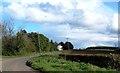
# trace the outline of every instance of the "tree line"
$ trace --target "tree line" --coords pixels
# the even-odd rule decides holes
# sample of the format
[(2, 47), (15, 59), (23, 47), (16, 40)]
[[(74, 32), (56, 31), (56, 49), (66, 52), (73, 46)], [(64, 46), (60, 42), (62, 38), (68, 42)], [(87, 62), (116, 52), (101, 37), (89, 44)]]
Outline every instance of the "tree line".
[(6, 22), (2, 23), (2, 55), (10, 56), (11, 55), (23, 55), (36, 52), (46, 52), (58, 50), (55, 48), (57, 47), (57, 43), (52, 41), (53, 40), (48, 39), (47, 37), (42, 34), (36, 33), (37, 32), (32, 32), (28, 33), (27, 31), (22, 29), (20, 30), (16, 33), (14, 31), (13, 23), (11, 23), (11, 20), (10, 22)]
[(67, 41), (68, 42), (63, 43), (65, 42), (60, 42), (59, 45), (61, 45), (63, 50), (73, 50), (74, 47), (72, 43)]

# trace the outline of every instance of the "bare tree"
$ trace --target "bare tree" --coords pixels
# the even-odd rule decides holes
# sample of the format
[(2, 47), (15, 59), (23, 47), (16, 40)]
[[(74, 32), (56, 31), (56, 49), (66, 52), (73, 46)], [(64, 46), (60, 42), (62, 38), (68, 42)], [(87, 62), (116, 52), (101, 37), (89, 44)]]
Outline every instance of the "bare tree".
[(2, 35), (3, 37), (8, 36), (12, 36), (14, 33), (14, 26), (13, 19), (11, 17), (9, 20), (3, 21), (2, 26)]
[[(14, 53), (14, 49), (16, 46), (16, 42), (15, 44), (16, 39), (14, 35), (14, 25), (13, 20), (11, 17), (10, 19), (3, 21), (1, 25), (2, 27), (2, 54), (5, 53), (3, 54), (9, 55), (13, 53)], [(10, 54), (7, 54), (8, 53)]]

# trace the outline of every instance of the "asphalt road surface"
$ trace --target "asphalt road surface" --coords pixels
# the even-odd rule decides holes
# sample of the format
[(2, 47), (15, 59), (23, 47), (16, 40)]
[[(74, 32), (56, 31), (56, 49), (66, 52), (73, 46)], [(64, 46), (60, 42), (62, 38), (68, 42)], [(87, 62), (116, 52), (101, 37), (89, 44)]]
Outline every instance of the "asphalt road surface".
[[(36, 70), (34, 70), (26, 65), (26, 61), (29, 60), (31, 57), (19, 57), (20, 58), (0, 59), (0, 67), (2, 67), (2, 69), (0, 68), (0, 70), (2, 70), (3, 72), (4, 73), (5, 71), (19, 71), (19, 73), (23, 73), (23, 72), (26, 73), (27, 72), (27, 73), (40, 73), (39, 71)], [(58, 52), (47, 52), (47, 53), (41, 53), (41, 55), (46, 55), (46, 54), (58, 54)], [(38, 56), (39, 54), (38, 55), (35, 55), (35, 56)], [(1, 64), (3, 64), (1, 65)], [(34, 57), (34, 56), (33, 56)], [(22, 71), (22, 72), (21, 72)], [(9, 72), (8, 72), (9, 73)], [(13, 73), (13, 72), (12, 73)], [(15, 72), (16, 73), (16, 72)], [(18, 72), (17, 73), (18, 73)]]
[[(14, 58), (6, 59), (2, 59), (2, 69), (3, 73), (5, 71), (29, 71), (30, 73), (33, 72), (31, 73), (36, 73), (36, 70), (34, 70), (31, 68), (27, 66), (26, 67), (26, 62), (29, 58), (30, 60), (30, 57), (21, 57), (19, 58)], [(38, 73), (38, 72), (37, 71), (37, 73)]]

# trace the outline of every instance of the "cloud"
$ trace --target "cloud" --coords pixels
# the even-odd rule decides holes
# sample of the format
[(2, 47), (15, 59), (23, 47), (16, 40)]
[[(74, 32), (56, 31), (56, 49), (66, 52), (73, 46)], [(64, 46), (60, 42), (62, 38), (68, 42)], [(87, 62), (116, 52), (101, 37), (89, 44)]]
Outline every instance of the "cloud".
[(111, 24), (108, 25), (109, 28), (107, 28), (110, 33), (113, 34), (118, 34), (116, 35), (120, 34), (119, 21), (118, 22), (119, 16), (119, 14), (118, 13), (114, 13), (112, 16), (112, 20)]
[[(22, 0), (19, 2), (12, 2), (8, 7), (4, 8), (6, 10), (3, 10), (9, 13), (9, 14), (18, 19), (23, 19), (27, 21), (37, 22), (42, 23), (52, 23), (56, 24), (61, 23), (68, 23), (72, 26), (86, 26), (92, 29), (100, 29), (107, 26), (108, 23), (109, 25), (111, 21), (110, 17), (111, 19), (112, 10), (104, 5), (103, 5), (101, 1), (97, 0), (85, 0), (87, 1), (79, 0), (74, 1), (70, 0), (63, 1), (61, 0), (54, 0), (56, 1), (48, 0), (32, 0), (28, 1), (26, 0)], [(95, 27), (99, 25), (101, 27), (97, 28)]]
[(33, 7), (25, 7), (23, 4), (23, 6), (20, 4), (16, 3), (12, 3), (11, 5), (6, 8), (4, 8), (5, 11), (3, 12), (9, 12), (9, 14), (13, 17), (17, 19), (22, 19), (26, 21), (34, 22), (38, 22), (42, 23), (47, 22), (45, 23), (49, 22), (47, 23), (52, 22), (50, 23), (55, 22), (60, 22), (58, 21), (62, 22), (64, 20), (63, 17), (62, 17), (59, 15), (54, 15), (54, 14), (43, 11), (41, 9)]
[(118, 39), (117, 35), (109, 35), (109, 36), (106, 34), (99, 33), (95, 33), (95, 32), (91, 30), (81, 29), (75, 28), (71, 28), (69, 24), (63, 24), (65, 25), (60, 25), (56, 26), (52, 25), (49, 27), (49, 25), (43, 25), (43, 31), (41, 31), (41, 33), (45, 33), (45, 35), (47, 35), (50, 39), (54, 39), (58, 42), (62, 42), (60, 41), (66, 42), (66, 38), (69, 38), (69, 42), (70, 41), (74, 44), (75, 48), (81, 48), (79, 47), (83, 48), (93, 45), (93, 44), (97, 46), (103, 46), (107, 45), (111, 46), (112, 44), (114, 47), (114, 43), (117, 43)]
[[(3, 14), (6, 13), (12, 16), (14, 19), (19, 20), (23, 20), (26, 22), (30, 22), (39, 24), (43, 24), (44, 27), (43, 27), (41, 32), (45, 34), (52, 39), (54, 39), (58, 41), (62, 40), (66, 41), (65, 38), (68, 37), (70, 38), (73, 43), (74, 41), (74, 45), (82, 43), (84, 43), (84, 47), (86, 45), (99, 45), (103, 44), (110, 45), (113, 40), (113, 43), (117, 41), (117, 36), (116, 32), (118, 31), (118, 13), (114, 13), (114, 11), (110, 8), (105, 5), (104, 4), (102, 0), (64, 0), (28, 0), (30, 1), (24, 0), (19, 0), (15, 1), (11, 0), (5, 0), (2, 2), (7, 2), (11, 3), (6, 7), (3, 7)], [(51, 32), (53, 33), (50, 33)], [(85, 43), (86, 42), (88, 43)]]
[(113, 15), (113, 17), (112, 26), (115, 31), (118, 31), (118, 28), (120, 30), (118, 27), (118, 14), (117, 13)]
[(100, 0), (103, 2), (119, 2), (120, 0)]

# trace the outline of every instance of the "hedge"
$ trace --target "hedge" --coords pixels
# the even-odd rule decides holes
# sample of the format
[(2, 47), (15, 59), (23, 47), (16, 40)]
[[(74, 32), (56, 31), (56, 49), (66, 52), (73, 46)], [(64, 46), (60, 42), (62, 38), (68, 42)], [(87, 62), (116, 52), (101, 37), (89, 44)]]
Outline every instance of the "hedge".
[(59, 55), (60, 59), (64, 59), (78, 62), (83, 62), (93, 64), (100, 67), (110, 68), (108, 67), (113, 68), (119, 70), (120, 70), (120, 55), (115, 54), (105, 55), (107, 54), (103, 55), (105, 54), (101, 55), (93, 54), (94, 55), (90, 54), (80, 54), (82, 55), (78, 54), (80, 55), (70, 54), (61, 54)]

